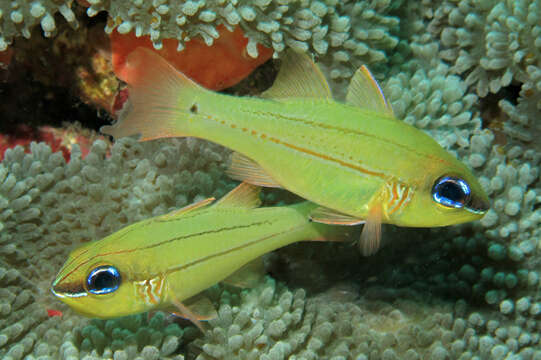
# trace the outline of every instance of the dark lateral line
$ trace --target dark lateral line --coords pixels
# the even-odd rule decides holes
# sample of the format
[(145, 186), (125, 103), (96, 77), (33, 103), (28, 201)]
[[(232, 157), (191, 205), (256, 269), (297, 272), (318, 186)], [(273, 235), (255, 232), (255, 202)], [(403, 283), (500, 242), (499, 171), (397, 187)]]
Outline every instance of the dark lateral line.
[(200, 232), (177, 237), (166, 240), (156, 244), (149, 245), (144, 247), (129, 249), (122, 250), (114, 252), (104, 253), (98, 254), (92, 257), (81, 263), (61, 278), (58, 282), (59, 285), (63, 281), (74, 272), (82, 266), (87, 263), (91, 261), (97, 257), (122, 254), (126, 253), (130, 253), (141, 250), (144, 250), (156, 247), (172, 242), (185, 239), (196, 236), (200, 236), (214, 233), (218, 233), (222, 231), (226, 231), (238, 229), (247, 228), (255, 225), (270, 224), (270, 221), (262, 221), (245, 225), (241, 225), (221, 228), (219, 229)]
[(214, 258), (223, 256), (231, 253), (251, 246), (268, 239), (290, 232), (302, 227), (306, 224), (302, 224), (287, 229), (280, 232), (274, 233), (251, 241), (230, 249), (226, 250), (213, 254), (207, 256), (192, 262), (172, 268), (166, 271), (166, 276), (177, 271), (183, 270)]

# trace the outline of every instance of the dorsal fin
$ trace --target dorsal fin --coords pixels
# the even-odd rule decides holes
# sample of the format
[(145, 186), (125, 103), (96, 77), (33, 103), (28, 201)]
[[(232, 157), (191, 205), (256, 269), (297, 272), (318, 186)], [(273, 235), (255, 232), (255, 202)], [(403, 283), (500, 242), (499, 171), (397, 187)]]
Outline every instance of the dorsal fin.
[(212, 197), (194, 203), (186, 206), (182, 208), (171, 212), (161, 216), (156, 220), (160, 221), (167, 221), (183, 216), (188, 213), (206, 206), (213, 202), (216, 198)]
[(261, 203), (259, 196), (260, 191), (260, 187), (247, 183), (243, 182), (219, 200), (215, 205), (215, 207), (228, 208), (233, 208), (237, 207), (244, 208), (254, 208), (258, 207)]
[(310, 58), (307, 54), (299, 53), (292, 50), (287, 52), (283, 60), (279, 72), (271, 88), (261, 94), (262, 97), (272, 99), (303, 98), (318, 98), (331, 99), (332, 95), (328, 84), (324, 76), (319, 68)]
[(226, 172), (227, 175), (234, 179), (256, 185), (266, 187), (275, 187), (279, 188), (282, 186), (278, 183), (268, 174), (256, 162), (241, 154), (236, 152), (234, 152), (231, 157), (231, 161)]
[(391, 106), (387, 101), (380, 86), (377, 81), (370, 72), (367, 67), (362, 65), (355, 73), (349, 86), (346, 98), (346, 102), (352, 105), (362, 108), (367, 108), (375, 111), (384, 113), (393, 116), (393, 111)]

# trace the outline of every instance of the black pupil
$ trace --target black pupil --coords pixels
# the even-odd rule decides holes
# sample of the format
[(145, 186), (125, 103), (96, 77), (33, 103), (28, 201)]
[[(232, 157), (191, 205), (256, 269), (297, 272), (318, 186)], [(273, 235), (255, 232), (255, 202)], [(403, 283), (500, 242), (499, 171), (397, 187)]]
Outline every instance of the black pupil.
[(463, 190), (459, 185), (451, 181), (447, 181), (439, 185), (439, 189), (438, 189), (440, 196), (451, 200), (457, 202), (461, 203), (465, 202), (466, 195)]
[(116, 287), (118, 284), (118, 279), (115, 275), (108, 271), (101, 271), (94, 275), (91, 279), (89, 286), (91, 290), (100, 290), (112, 288)]

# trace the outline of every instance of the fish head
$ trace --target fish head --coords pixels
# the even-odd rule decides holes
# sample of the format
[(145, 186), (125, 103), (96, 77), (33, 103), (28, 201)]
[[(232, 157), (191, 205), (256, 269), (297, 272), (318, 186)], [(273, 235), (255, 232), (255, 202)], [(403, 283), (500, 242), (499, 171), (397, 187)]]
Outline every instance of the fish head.
[(479, 182), (473, 174), (466, 166), (451, 155), (446, 152), (441, 162), (425, 167), (421, 180), (415, 188), (414, 193), (406, 211), (401, 212), (399, 222), (402, 226), (427, 227), (434, 227), (451, 225), (469, 222), (482, 218), (491, 206), (487, 195)]
[(137, 298), (134, 282), (130, 280), (132, 270), (126, 264), (118, 262), (118, 256), (100, 254), (100, 249), (92, 247), (97, 242), (87, 244), (71, 253), (56, 277), (51, 286), (52, 293), (76, 312), (88, 317), (107, 319), (139, 313), (148, 310), (148, 306)]

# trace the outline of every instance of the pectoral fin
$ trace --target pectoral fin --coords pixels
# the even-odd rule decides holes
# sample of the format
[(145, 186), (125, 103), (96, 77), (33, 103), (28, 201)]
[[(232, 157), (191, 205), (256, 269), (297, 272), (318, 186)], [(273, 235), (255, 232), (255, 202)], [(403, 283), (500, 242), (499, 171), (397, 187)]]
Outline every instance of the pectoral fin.
[(217, 317), (217, 312), (211, 301), (205, 296), (198, 294), (188, 299), (183, 303), (174, 298), (171, 301), (175, 308), (176, 309), (169, 311), (176, 316), (181, 317), (190, 321), (204, 333), (205, 331), (201, 321), (207, 321)]
[(379, 249), (381, 245), (381, 206), (376, 206), (371, 209), (370, 213), (362, 230), (359, 243), (359, 247), (363, 256), (370, 256), (375, 254)]
[(346, 98), (346, 102), (352, 105), (362, 108), (367, 108), (375, 111), (384, 113), (393, 116), (393, 111), (391, 106), (387, 101), (380, 86), (377, 81), (370, 72), (367, 67), (364, 65), (356, 71), (349, 86)]
[(310, 219), (313, 221), (326, 224), (333, 225), (356, 225), (365, 223), (365, 220), (353, 217), (349, 215), (341, 213), (332, 209), (320, 206), (313, 210), (310, 214)]
[(281, 67), (273, 85), (266, 91), (262, 93), (262, 97), (270, 99), (312, 98), (324, 98), (331, 99), (332, 95), (326, 79), (319, 68), (310, 58), (307, 54), (298, 53), (292, 50), (287, 52), (282, 61)]
[(251, 184), (259, 186), (280, 188), (282, 186), (278, 183), (254, 161), (239, 153), (234, 152), (231, 158), (231, 162), (226, 172), (231, 178)]

